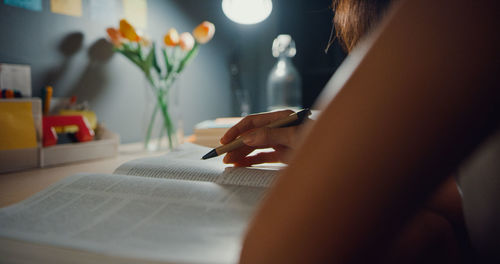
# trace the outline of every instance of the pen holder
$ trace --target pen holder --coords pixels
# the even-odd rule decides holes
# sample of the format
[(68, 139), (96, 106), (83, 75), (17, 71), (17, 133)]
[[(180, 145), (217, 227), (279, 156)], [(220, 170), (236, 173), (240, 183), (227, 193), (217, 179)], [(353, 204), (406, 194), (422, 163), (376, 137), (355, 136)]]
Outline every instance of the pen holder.
[(76, 116), (44, 116), (42, 121), (43, 131), (43, 146), (45, 147), (55, 145), (57, 142), (57, 134), (54, 127), (73, 125), (77, 125), (78, 129), (75, 135), (77, 140), (80, 142), (84, 142), (93, 140), (95, 134), (94, 133), (85, 117), (78, 115)]

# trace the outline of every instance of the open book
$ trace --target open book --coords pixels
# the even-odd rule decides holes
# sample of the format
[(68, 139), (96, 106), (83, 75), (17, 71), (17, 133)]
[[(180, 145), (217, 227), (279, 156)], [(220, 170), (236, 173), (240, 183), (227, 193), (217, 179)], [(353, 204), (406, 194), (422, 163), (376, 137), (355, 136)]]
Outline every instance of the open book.
[(114, 174), (80, 174), (69, 176), (41, 192), (19, 203), (0, 210), (0, 258), (2, 263), (54, 263), (62, 261), (76, 263), (237, 263), (245, 228), (257, 205), (274, 179), (279, 168), (237, 168), (225, 166), (219, 158), (201, 161), (200, 157), (211, 149), (191, 144), (184, 144), (180, 149), (162, 156), (135, 160), (125, 163), (115, 170)]

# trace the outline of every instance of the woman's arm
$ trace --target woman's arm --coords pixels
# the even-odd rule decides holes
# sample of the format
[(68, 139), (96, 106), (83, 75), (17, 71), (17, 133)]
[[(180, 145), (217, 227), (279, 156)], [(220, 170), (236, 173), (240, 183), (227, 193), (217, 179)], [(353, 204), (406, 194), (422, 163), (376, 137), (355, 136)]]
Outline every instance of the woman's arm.
[[(246, 236), (240, 263), (323, 263), (336, 260), (342, 263), (367, 260), (374, 262), (384, 251), (408, 219), (459, 163), (491, 130), (493, 113), (498, 116), (498, 93), (497, 37), (494, 14), (495, 1), (436, 0), (410, 0), (401, 2), (382, 23), (381, 29), (354, 51), (334, 77), (336, 85), (342, 86), (341, 90), (323, 112), (293, 156), (289, 166), (272, 189), (257, 214)], [(471, 33), (475, 37), (471, 42), (464, 42)]]

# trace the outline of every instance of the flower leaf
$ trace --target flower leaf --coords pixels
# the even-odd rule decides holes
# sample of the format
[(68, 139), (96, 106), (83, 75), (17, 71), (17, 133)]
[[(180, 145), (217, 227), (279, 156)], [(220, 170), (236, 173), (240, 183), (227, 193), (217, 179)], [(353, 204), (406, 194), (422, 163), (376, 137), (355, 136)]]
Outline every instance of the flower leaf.
[(140, 67), (142, 68), (142, 61), (143, 61), (141, 57), (138, 53), (137, 49), (131, 49), (129, 45), (130, 44), (124, 44), (122, 45), (123, 49), (121, 53), (123, 54), (135, 63)]
[(141, 61), (137, 58), (137, 55), (130, 51), (124, 50), (116, 50), (119, 52), (124, 55), (124, 56), (130, 60), (140, 68), (142, 69), (143, 65)]
[(159, 65), (157, 60), (156, 53), (155, 43), (152, 44), (152, 49), (154, 53), (153, 58), (153, 65), (158, 74), (161, 74), (161, 70), (162, 71)]
[(137, 46), (136, 50), (138, 55), (141, 60), (143, 60), (141, 45), (137, 45)]
[(150, 70), (153, 65), (154, 56), (155, 54), (155, 50), (152, 48), (149, 52), (145, 60), (144, 59), (143, 70), (147, 75), (150, 74)]

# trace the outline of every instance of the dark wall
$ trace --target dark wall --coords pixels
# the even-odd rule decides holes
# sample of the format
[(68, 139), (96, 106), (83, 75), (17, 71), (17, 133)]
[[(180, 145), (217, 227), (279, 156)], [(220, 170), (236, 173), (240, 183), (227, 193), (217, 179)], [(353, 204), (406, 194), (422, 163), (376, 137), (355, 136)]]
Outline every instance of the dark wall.
[[(213, 21), (218, 21), (217, 26), (216, 33), (223, 44), (221, 45), (229, 55), (226, 59), (226, 68), (229, 69), (230, 63), (236, 63), (239, 68), (239, 75), (241, 86), (249, 92), (251, 107), (251, 112), (256, 112), (265, 110), (265, 86), (268, 74), (274, 62), (274, 59), (271, 54), (271, 45), (274, 38), (277, 34), (277, 26), (278, 16), (273, 12), (267, 19), (260, 23), (252, 25), (242, 25), (235, 23), (227, 18), (223, 13), (221, 6), (221, 0), (210, 0), (206, 1), (194, 0), (185, 0), (176, 2), (185, 10), (190, 10), (189, 13), (192, 17), (200, 17), (207, 13), (211, 13)], [(233, 113), (238, 113), (238, 106), (233, 106)], [(192, 6), (197, 6), (197, 9), (193, 9)]]
[[(240, 71), (241, 86), (249, 91), (252, 112), (266, 111), (266, 86), (268, 74), (277, 61), (272, 55), (271, 49), (274, 38), (280, 34), (290, 34), (296, 43), (297, 53), (293, 61), (302, 77), (303, 103), (304, 107), (310, 107), (330, 78), (346, 56), (336, 40), (326, 54), (325, 51), (332, 28), (333, 13), (331, 9), (331, 0), (273, 0), (273, 10), (269, 18), (259, 24), (251, 25), (241, 25), (234, 23), (225, 17), (220, 6), (221, 0), (202, 1), (198, 0), (177, 1), (181, 7), (194, 17), (201, 17), (208, 9), (214, 20), (220, 19), (217, 29), (219, 36), (223, 41), (232, 59), (237, 61)], [(197, 5), (201, 8), (191, 10), (193, 5)]]
[[(302, 76), (304, 105), (309, 107), (344, 57), (336, 45), (325, 56), (324, 51), (330, 33), (332, 16), (329, 0), (273, 0), (273, 11), (268, 19), (256, 25), (237, 25), (224, 16), (221, 6), (221, 0), (148, 0), (148, 26), (145, 33), (158, 42), (170, 27), (176, 27), (180, 32), (190, 31), (203, 20), (210, 20), (217, 26), (214, 40), (201, 47), (199, 55), (184, 71), (179, 81), (181, 92), (180, 98), (186, 134), (192, 133), (193, 125), (202, 120), (223, 116), (231, 116), (237, 113), (231, 92), (229, 63), (236, 60), (239, 66), (241, 86), (248, 90), (251, 101), (251, 112), (265, 111), (266, 83), (268, 74), (275, 62), (271, 52), (272, 41), (280, 33), (290, 33), (297, 43), (297, 55), (294, 62)], [(121, 11), (110, 12), (110, 17), (103, 22), (90, 19), (87, 0), (83, 0), (83, 17), (75, 17), (50, 13), (50, 0), (43, 0), (43, 12), (36, 12), (9, 6), (0, 1), (0, 63), (31, 64), (33, 95), (39, 97), (41, 87), (51, 84), (55, 87), (54, 96), (61, 97), (77, 95), (80, 100), (88, 100), (92, 110), (96, 111), (98, 118), (112, 130), (120, 133), (123, 142), (140, 141), (142, 137), (146, 118), (145, 108), (149, 102), (146, 96), (146, 82), (140, 71), (123, 56), (111, 52), (111, 47), (104, 38), (106, 26), (117, 26)]]
[(323, 88), (346, 56), (336, 40), (325, 54), (325, 49), (328, 43), (332, 28), (333, 13), (331, 7), (332, 0), (316, 0), (312, 1), (302, 0), (280, 0), (275, 2), (277, 6), (275, 15), (279, 18), (278, 30), (280, 34), (290, 34), (296, 42), (297, 54), (294, 59), (294, 63), (302, 77), (303, 87), (303, 105), (308, 108), (312, 105)]

